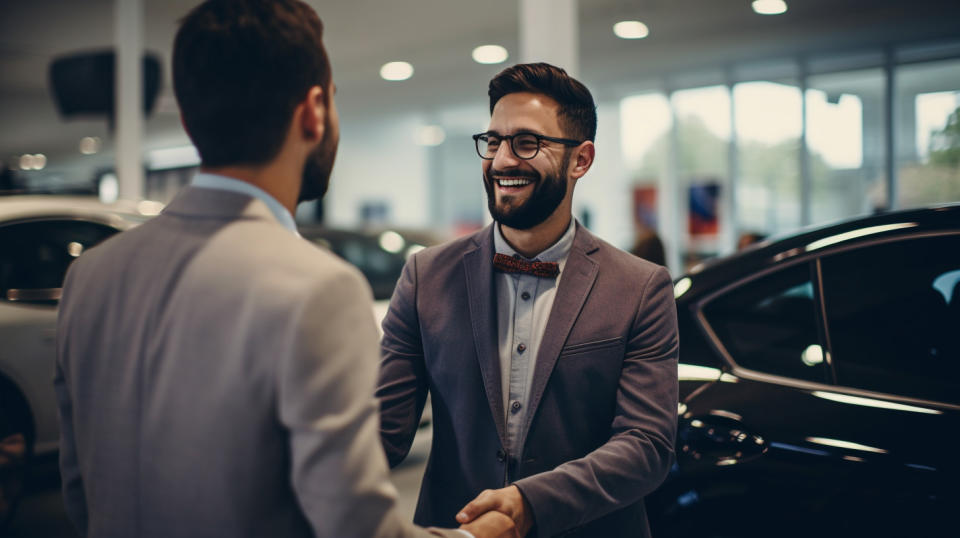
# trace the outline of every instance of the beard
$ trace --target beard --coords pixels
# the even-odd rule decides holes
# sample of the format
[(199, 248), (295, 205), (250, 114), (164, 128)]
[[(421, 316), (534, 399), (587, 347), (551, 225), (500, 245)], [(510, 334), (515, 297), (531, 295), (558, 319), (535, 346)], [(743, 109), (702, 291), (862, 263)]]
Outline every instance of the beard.
[[(569, 160), (565, 158), (563, 164), (557, 173), (543, 176), (537, 172), (516, 170), (504, 171), (496, 171), (491, 167), (484, 175), (484, 186), (486, 191), (489, 211), (493, 219), (499, 223), (513, 229), (526, 230), (537, 226), (551, 216), (566, 196), (567, 190), (566, 178), (569, 166)], [(528, 199), (519, 203), (514, 195), (503, 196), (499, 207), (496, 200), (494, 176), (507, 177), (521, 177), (530, 179), (534, 184), (534, 188)]]
[[(327, 135), (308, 157), (303, 169), (300, 191), (298, 197), (298, 203), (302, 202), (322, 199), (328, 189), (331, 175), (338, 147), (339, 133), (335, 133), (332, 137)], [(328, 121), (325, 127), (325, 132), (333, 134)]]

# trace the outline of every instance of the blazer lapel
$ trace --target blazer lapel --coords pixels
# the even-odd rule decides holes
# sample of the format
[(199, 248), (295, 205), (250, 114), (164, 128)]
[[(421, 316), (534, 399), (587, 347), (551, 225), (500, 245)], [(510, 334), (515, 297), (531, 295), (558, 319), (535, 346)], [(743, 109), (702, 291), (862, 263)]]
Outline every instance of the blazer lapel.
[(565, 265), (539, 348), (534, 369), (530, 395), (522, 434), (521, 447), (525, 442), (525, 438), (555, 364), (571, 330), (595, 282), (600, 265), (589, 256), (599, 245), (592, 235), (578, 223), (575, 238)]
[(501, 379), (497, 341), (497, 330), (495, 298), (492, 261), (494, 252), (493, 241), (493, 229), (491, 224), (476, 239), (477, 248), (467, 251), (463, 256), (463, 263), (466, 279), (471, 326), (479, 364), (488, 401), (501, 443), (505, 444), (505, 416), (502, 399)]

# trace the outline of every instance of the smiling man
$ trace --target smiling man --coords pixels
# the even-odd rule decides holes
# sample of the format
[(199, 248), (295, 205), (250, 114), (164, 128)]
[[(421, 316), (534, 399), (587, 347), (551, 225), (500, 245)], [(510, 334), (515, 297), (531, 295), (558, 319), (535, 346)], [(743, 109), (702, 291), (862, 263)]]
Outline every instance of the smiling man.
[(677, 411), (677, 326), (671, 281), (666, 269), (634, 257), (596, 238), (572, 217), (572, 197), (576, 184), (589, 170), (595, 157), (596, 108), (589, 90), (561, 69), (543, 63), (513, 65), (489, 82), (491, 117), (488, 131), (474, 136), (493, 224), (477, 233), (416, 254), (408, 261), (383, 324), (382, 361), (378, 394), (381, 400), (381, 436), (391, 465), (397, 465), (408, 453), (428, 392), (432, 394), (434, 440), (414, 520), (421, 524), (444, 525), (468, 522), (489, 511), (499, 511), (513, 518), (522, 535), (604, 537), (649, 535), (642, 498), (661, 483), (671, 463)]

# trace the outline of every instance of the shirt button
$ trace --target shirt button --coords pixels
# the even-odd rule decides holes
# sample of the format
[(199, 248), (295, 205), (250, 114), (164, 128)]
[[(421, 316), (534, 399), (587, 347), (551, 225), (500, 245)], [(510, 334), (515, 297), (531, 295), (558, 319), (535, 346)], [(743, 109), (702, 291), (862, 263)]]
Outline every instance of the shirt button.
[(531, 297), (529, 292), (524, 291), (521, 295), (521, 299), (525, 301), (530, 299), (530, 297)]
[(522, 343), (517, 346), (517, 351), (522, 354), (526, 349), (526, 348), (525, 344)]
[(511, 408), (512, 412), (516, 413), (517, 412), (522, 408), (522, 404), (519, 401), (515, 400), (511, 403)]

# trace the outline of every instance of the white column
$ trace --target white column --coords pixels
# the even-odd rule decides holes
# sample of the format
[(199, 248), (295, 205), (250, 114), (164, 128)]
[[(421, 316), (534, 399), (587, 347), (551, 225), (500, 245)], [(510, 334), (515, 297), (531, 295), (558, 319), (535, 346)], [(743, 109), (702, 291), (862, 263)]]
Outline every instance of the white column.
[(142, 143), (144, 126), (143, 99), (142, 37), (143, 31), (143, 0), (115, 0), (115, 46), (117, 53), (115, 70), (115, 129), (116, 151), (115, 163), (119, 185), (119, 197), (123, 199), (139, 199), (143, 197), (144, 189), (144, 177), (142, 161)]
[(684, 266), (680, 252), (686, 248), (684, 237), (683, 220), (684, 215), (683, 206), (686, 202), (680, 187), (678, 118), (675, 105), (672, 99), (673, 90), (669, 90), (667, 94), (672, 119), (669, 134), (669, 154), (666, 173), (661, 175), (658, 182), (657, 210), (659, 222), (659, 232), (665, 247), (667, 266), (671, 274), (676, 277), (683, 273)]
[(520, 63), (546, 62), (564, 69), (573, 77), (577, 77), (579, 71), (578, 0), (520, 0)]

